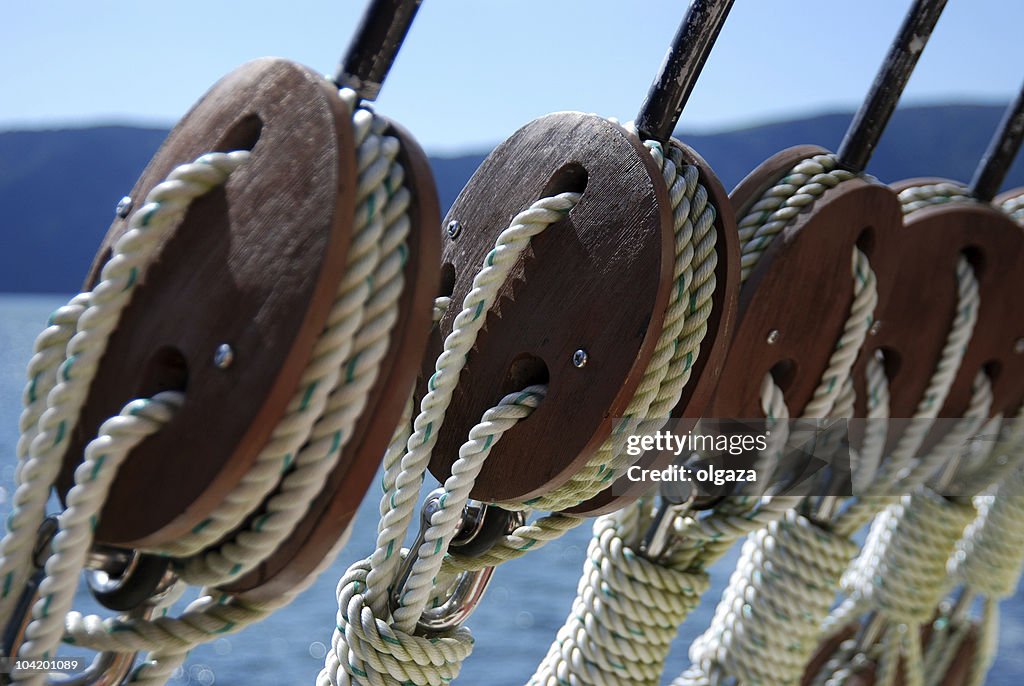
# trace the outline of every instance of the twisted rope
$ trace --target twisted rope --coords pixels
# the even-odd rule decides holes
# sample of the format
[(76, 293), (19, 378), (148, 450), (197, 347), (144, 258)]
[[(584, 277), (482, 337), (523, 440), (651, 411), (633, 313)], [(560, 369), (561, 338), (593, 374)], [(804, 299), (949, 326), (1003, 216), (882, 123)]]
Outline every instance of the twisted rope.
[(1007, 199), (1001, 204), (1000, 209), (1011, 217), (1012, 219), (1020, 224), (1024, 225), (1024, 191), (1023, 193)]
[[(482, 269), (476, 276), (436, 364), (436, 372), (430, 379), (404, 453), (390, 448), (386, 460), (376, 549), (369, 560), (352, 567), (339, 584), (339, 626), (319, 679), (320, 683), (343, 684), (359, 678), (382, 684), (429, 677), (416, 671), (397, 678), (388, 668), (399, 669), (372, 651), (380, 642), (363, 638), (355, 632), (359, 614), (353, 616), (354, 623), (345, 624), (345, 608), (351, 605), (365, 607), (373, 622), (388, 626), (386, 619), (390, 589), (396, 580), (401, 543), (407, 535), (430, 456), (460, 374), (489, 310), (511, 269), (533, 237), (566, 215), (579, 200), (579, 193), (563, 193), (550, 198), (543, 198), (513, 219), (509, 228), (500, 234)], [(409, 637), (429, 592), (420, 591), (425, 586), (415, 574), (409, 580), (409, 587), (419, 590), (407, 603), (419, 606), (405, 612), (393, 635), (398, 642)], [(453, 473), (449, 487), (457, 486), (459, 493), (468, 493), (472, 486), (472, 477)], [(495, 433), (490, 440), (484, 439), (485, 448), (472, 437), (466, 454), (490, 450)], [(490, 420), (503, 418), (497, 407), (474, 434), (482, 435), (497, 425), (487, 424)], [(443, 552), (444, 529), (434, 531), (437, 553)], [(437, 525), (449, 516), (441, 511)], [(506, 404), (513, 404), (515, 396), (508, 396)], [(530, 394), (530, 402), (536, 404), (536, 394)], [(512, 425), (502, 422), (502, 432)], [(407, 435), (403, 431), (396, 435), (400, 439)], [(457, 674), (458, 664), (451, 667)]]
[(638, 556), (621, 537), (616, 515), (606, 515), (596, 521), (575, 600), (565, 624), (559, 631), (544, 660), (529, 682), (530, 686), (557, 686), (561, 684), (658, 684), (665, 657), (679, 625), (696, 606), (709, 585), (708, 573), (662, 566)]
[(923, 208), (947, 204), (953, 202), (966, 202), (971, 203), (975, 202), (968, 188), (962, 184), (951, 182), (940, 182), (940, 183), (912, 186), (900, 192), (898, 196), (903, 214), (907, 215)]

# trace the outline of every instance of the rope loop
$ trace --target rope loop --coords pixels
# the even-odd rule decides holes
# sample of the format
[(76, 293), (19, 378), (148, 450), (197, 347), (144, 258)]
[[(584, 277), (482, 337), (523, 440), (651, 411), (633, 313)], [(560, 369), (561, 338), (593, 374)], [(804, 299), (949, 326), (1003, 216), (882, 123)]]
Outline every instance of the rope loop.
[(329, 651), (325, 668), (318, 679), (318, 684), (349, 684), (362, 683), (395, 685), (414, 684), (418, 686), (444, 686), (458, 675), (462, 661), (472, 652), (473, 640), (467, 628), (458, 628), (448, 634), (430, 638), (420, 637), (397, 630), (390, 624), (376, 617), (363, 598), (371, 562), (367, 559), (352, 565), (339, 582), (337, 593), (339, 608), (333, 650)]

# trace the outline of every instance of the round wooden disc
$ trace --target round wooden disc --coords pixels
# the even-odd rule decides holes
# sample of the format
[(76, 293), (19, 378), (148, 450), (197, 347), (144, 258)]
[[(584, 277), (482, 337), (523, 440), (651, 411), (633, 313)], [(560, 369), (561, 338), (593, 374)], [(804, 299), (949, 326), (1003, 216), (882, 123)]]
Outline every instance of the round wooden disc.
[[(197, 199), (159, 252), (159, 258), (144, 275), (109, 342), (65, 457), (61, 492), (70, 487), (71, 473), (102, 421), (118, 413), (127, 401), (167, 389), (185, 389), (186, 402), (170, 425), (135, 448), (113, 483), (95, 535), (99, 542), (135, 547), (173, 540), (209, 515), (250, 468), (290, 400), (324, 323), (343, 273), (353, 217), (356, 170), (351, 116), (332, 85), (313, 70), (281, 59), (267, 58), (244, 65), (217, 83), (176, 126), (130, 193), (137, 211), (149, 191), (176, 167), (210, 151), (252, 149), (252, 157), (224, 186)], [(115, 241), (127, 230), (128, 220), (119, 218), (108, 231), (85, 285), (93, 287)], [(232, 346), (234, 364), (221, 370), (214, 363), (215, 352), (222, 343)]]
[[(853, 296), (850, 255), (856, 244), (868, 257), (876, 274), (879, 300), (884, 301), (892, 284), (880, 275), (893, 273), (885, 265), (895, 258), (874, 248), (879, 236), (900, 230), (901, 216), (896, 195), (887, 187), (858, 178), (847, 181), (823, 194), (810, 209), (803, 212), (773, 240), (740, 292), (740, 312), (735, 334), (709, 415), (720, 419), (750, 419), (762, 417), (760, 383), (766, 373), (772, 372), (784, 394), (791, 416), (799, 417), (818, 385), (847, 320)], [(810, 146), (798, 146), (773, 156), (739, 184), (731, 196), (737, 218), (745, 215), (751, 205), (800, 160), (824, 150)], [(775, 330), (779, 333), (769, 343), (769, 334)]]
[[(693, 365), (690, 378), (682, 393), (680, 400), (670, 413), (672, 418), (693, 420), (680, 424), (678, 430), (688, 430), (704, 414), (719, 380), (731, 339), (736, 316), (740, 277), (738, 236), (734, 214), (726, 191), (706, 161), (687, 145), (680, 145), (686, 162), (699, 168), (701, 184), (708, 190), (710, 201), (716, 208), (715, 230), (717, 234), (716, 252), (718, 260), (715, 271), (716, 287), (712, 300), (713, 306), (707, 324), (707, 332), (701, 344), (700, 353)], [(567, 511), (572, 514), (595, 516), (618, 510), (650, 490), (650, 484), (620, 478), (615, 484), (584, 503)], [(675, 457), (672, 453), (651, 453), (644, 455), (637, 464), (644, 469), (662, 469), (672, 463)]]
[[(452, 306), (440, 323), (440, 335), (447, 335), (477, 272), (511, 218), (541, 197), (565, 191), (584, 191), (580, 201), (568, 216), (535, 237), (502, 289), (462, 373), (433, 454), (430, 471), (443, 482), (470, 430), (504, 395), (533, 383), (548, 382), (549, 393), (539, 408), (493, 446), (471, 496), (486, 502), (530, 499), (564, 484), (592, 455), (611, 431), (611, 418), (621, 416), (635, 392), (656, 344), (669, 294), (673, 253), (671, 208), (664, 182), (649, 152), (623, 128), (597, 116), (566, 112), (544, 116), (522, 128), (489, 155), (455, 202), (444, 223), (458, 221), (461, 229), (452, 240), (445, 234), (442, 260), (452, 286)], [(587, 362), (580, 368), (572, 363), (575, 350), (586, 350)], [(436, 347), (428, 357), (430, 365), (441, 350)]]
[(440, 277), (440, 235), (437, 230), (440, 218), (436, 188), (427, 157), (413, 137), (404, 129), (392, 122), (387, 133), (398, 138), (402, 143), (399, 155), (413, 199), (409, 212), (411, 224), (407, 245), (409, 258), (404, 269), (406, 287), (399, 302), (399, 318), (392, 331), (380, 373), (352, 436), (324, 487), (290, 537), (257, 569), (223, 589), (252, 602), (265, 601), (282, 595), (307, 579), (337, 546), (350, 525), (374, 478), (417, 376), (432, 323), (433, 302), (438, 292)]
[[(859, 405), (864, 405), (864, 366), (878, 348), (884, 351), (890, 384), (890, 417), (912, 418), (936, 368), (956, 314), (957, 300), (956, 268), (960, 255), (966, 253), (976, 269), (981, 304), (975, 329), (959, 371), (941, 414), (946, 417), (961, 417), (969, 404), (973, 380), (980, 368), (987, 368), (994, 374), (992, 412), (1014, 412), (1024, 398), (1024, 356), (1014, 352), (1016, 341), (1024, 336), (1024, 320), (1012, 296), (1016, 287), (1024, 287), (1024, 242), (1020, 227), (990, 206), (976, 203), (954, 203), (919, 209), (906, 217), (903, 230), (878, 247), (903, 257), (892, 273), (897, 282), (888, 299), (879, 305), (879, 331), (867, 341), (855, 371)], [(913, 179), (892, 186), (897, 192), (912, 186), (941, 182), (945, 179)]]

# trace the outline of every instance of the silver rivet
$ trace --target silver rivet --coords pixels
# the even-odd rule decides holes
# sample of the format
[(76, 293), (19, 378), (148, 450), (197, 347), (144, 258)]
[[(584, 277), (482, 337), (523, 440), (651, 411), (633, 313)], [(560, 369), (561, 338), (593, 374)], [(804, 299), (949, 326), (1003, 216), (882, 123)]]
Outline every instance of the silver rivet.
[(234, 360), (234, 352), (231, 346), (225, 343), (217, 347), (214, 357), (214, 365), (220, 369), (226, 369), (230, 367)]
[(778, 329), (772, 329), (768, 334), (766, 340), (769, 345), (773, 345), (779, 341), (781, 335)]
[(574, 352), (572, 357), (572, 361), (575, 367), (579, 368), (583, 368), (588, 362), (588, 353), (583, 349), (579, 349)]
[(1015, 343), (1014, 348), (1014, 352), (1018, 354), (1024, 354), (1024, 338), (1019, 338)]
[(457, 237), (461, 231), (462, 227), (460, 222), (452, 220), (447, 225), (447, 233), (449, 237), (453, 239)]
[(874, 336), (878, 334), (882, 326), (882, 320), (875, 320), (871, 326), (869, 330), (870, 335)]
[(133, 199), (129, 196), (125, 196), (121, 198), (116, 207), (116, 216), (120, 218), (126, 218), (133, 208)]

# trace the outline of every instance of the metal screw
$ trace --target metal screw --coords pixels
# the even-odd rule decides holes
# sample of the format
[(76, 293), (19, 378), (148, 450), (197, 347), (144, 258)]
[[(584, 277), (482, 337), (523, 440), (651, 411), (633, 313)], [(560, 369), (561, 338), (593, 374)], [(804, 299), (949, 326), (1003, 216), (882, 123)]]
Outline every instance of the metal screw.
[(572, 360), (575, 367), (580, 368), (585, 367), (588, 362), (588, 353), (583, 349), (578, 349), (573, 353)]
[(766, 340), (769, 345), (773, 345), (779, 341), (781, 335), (778, 329), (772, 329), (768, 334)]
[(453, 220), (447, 224), (447, 233), (449, 238), (453, 239), (458, 236), (462, 229), (461, 223), (457, 221)]
[(218, 346), (214, 356), (214, 362), (215, 366), (222, 370), (230, 367), (234, 360), (234, 352), (231, 346), (225, 343)]
[(1024, 338), (1019, 338), (1015, 343), (1014, 348), (1014, 352), (1018, 354), (1024, 353)]
[(874, 336), (878, 334), (882, 326), (882, 320), (875, 320), (871, 326), (869, 330), (870, 335)]
[(125, 196), (121, 198), (116, 207), (116, 216), (120, 218), (126, 218), (133, 208), (133, 199), (129, 196)]

